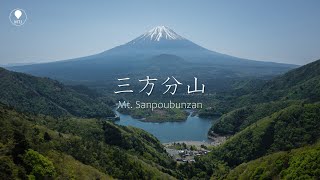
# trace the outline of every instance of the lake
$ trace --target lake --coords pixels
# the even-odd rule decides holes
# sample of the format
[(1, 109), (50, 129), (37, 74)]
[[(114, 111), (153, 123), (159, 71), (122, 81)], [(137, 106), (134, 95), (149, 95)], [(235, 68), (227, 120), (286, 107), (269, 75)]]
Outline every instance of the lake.
[(116, 111), (116, 114), (120, 117), (120, 121), (116, 121), (115, 123), (121, 125), (127, 126), (131, 126), (143, 129), (148, 132), (152, 134), (156, 137), (163, 143), (173, 142), (180, 141), (205, 141), (209, 142), (210, 141), (207, 137), (207, 133), (211, 126), (214, 120), (212, 119), (200, 118), (197, 116), (193, 116), (189, 115), (186, 121), (180, 122), (164, 122), (160, 123), (144, 122), (140, 121), (137, 119), (133, 118), (129, 115), (122, 114)]

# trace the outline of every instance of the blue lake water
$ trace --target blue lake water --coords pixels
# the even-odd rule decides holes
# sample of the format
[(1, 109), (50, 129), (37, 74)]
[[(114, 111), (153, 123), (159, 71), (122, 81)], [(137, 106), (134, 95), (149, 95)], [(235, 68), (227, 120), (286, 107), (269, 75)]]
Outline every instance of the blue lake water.
[(120, 113), (116, 111), (116, 114), (120, 117), (120, 121), (116, 121), (116, 124), (127, 126), (131, 126), (143, 129), (152, 134), (156, 137), (163, 143), (181, 141), (211, 141), (207, 137), (207, 133), (211, 126), (214, 120), (212, 119), (199, 118), (198, 116), (193, 116), (189, 115), (186, 121), (180, 122), (164, 122), (160, 123), (144, 122), (140, 121), (137, 119), (133, 118), (129, 115), (125, 115)]

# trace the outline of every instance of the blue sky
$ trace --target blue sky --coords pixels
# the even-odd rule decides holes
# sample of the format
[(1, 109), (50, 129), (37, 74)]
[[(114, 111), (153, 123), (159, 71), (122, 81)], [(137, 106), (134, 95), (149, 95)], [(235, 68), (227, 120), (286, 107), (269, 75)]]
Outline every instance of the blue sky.
[[(163, 0), (159, 1), (145, 0), (116, 0), (112, 1), (104, 0), (81, 1), (71, 0), (57, 0), (53, 1), (33, 0), (24, 1), (20, 0), (0, 0), (0, 64), (36, 62), (44, 62), (74, 58), (98, 53), (129, 41), (157, 25), (166, 25), (181, 35), (198, 44), (211, 50), (239, 57), (257, 60), (265, 60), (279, 62), (299, 64), (305, 64), (320, 58), (320, 0), (263, 0), (259, 1), (253, 0), (203, 0), (199, 1), (193, 0)], [(20, 8), (25, 10), (28, 16), (28, 21), (22, 27), (16, 27), (11, 24), (8, 17), (11, 11), (16, 8)]]

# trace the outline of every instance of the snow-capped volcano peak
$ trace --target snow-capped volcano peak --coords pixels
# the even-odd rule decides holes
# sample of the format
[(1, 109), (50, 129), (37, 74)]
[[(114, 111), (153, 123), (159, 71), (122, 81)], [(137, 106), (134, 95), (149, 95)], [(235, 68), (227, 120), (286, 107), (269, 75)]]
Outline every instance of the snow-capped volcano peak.
[(149, 38), (154, 41), (160, 41), (161, 39), (174, 40), (180, 39), (184, 39), (184, 38), (176, 33), (171, 29), (165, 26), (157, 26), (149, 31), (143, 35), (144, 37)]
[(144, 40), (154, 41), (169, 40), (183, 40), (184, 38), (176, 33), (171, 29), (165, 26), (158, 26), (154, 28), (140, 36), (134, 40), (132, 41), (134, 42)]

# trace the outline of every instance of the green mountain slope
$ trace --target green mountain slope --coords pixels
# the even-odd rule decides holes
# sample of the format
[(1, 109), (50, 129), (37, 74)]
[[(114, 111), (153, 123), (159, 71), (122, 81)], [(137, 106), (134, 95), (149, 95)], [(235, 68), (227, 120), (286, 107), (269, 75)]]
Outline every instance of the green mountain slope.
[[(242, 92), (241, 96), (228, 97), (231, 111), (222, 116), (219, 122), (215, 124), (211, 130), (216, 133), (233, 135), (225, 143), (215, 148), (207, 155), (196, 157), (194, 163), (176, 164), (166, 152), (160, 142), (153, 136), (142, 130), (132, 127), (119, 126), (104, 120), (78, 118), (73, 116), (93, 117), (104, 117), (108, 107), (99, 100), (99, 96), (82, 87), (66, 87), (56, 81), (44, 78), (37, 78), (23, 74), (10, 72), (2, 69), (0, 73), (1, 102), (6, 105), (0, 105), (0, 171), (0, 176), (7, 179), (30, 178), (91, 179), (107, 179), (112, 177), (120, 179), (210, 179), (225, 179), (250, 178), (254, 179), (273, 178), (304, 178), (315, 179), (319, 173), (318, 161), (319, 145), (310, 146), (318, 141), (320, 137), (320, 75), (320, 60), (289, 72), (270, 81), (258, 88), (248, 89)], [(20, 111), (30, 112), (36, 115), (21, 114)], [(7, 104), (17, 110), (10, 109)]]
[(215, 133), (222, 135), (232, 135), (240, 131), (259, 120), (262, 118), (272, 115), (274, 113), (291, 105), (297, 105), (302, 104), (302, 102), (297, 100), (288, 100), (284, 101), (274, 101), (267, 103), (263, 103), (246, 106), (231, 111), (225, 114), (220, 118), (218, 122), (213, 125), (209, 133), (210, 134), (214, 132)]
[(238, 98), (237, 99), (238, 104), (245, 104), (260, 103), (274, 101), (292, 99), (296, 100), (305, 99), (311, 102), (316, 102), (320, 100), (320, 60), (311, 63), (290, 71), (269, 81), (259, 88), (253, 89), (251, 93)]
[[(291, 88), (293, 89), (297, 87), (301, 87), (301, 91), (299, 92), (306, 91), (310, 88), (304, 89), (303, 85), (304, 86), (311, 85), (310, 82), (312, 81), (320, 78), (320, 60), (318, 60), (311, 63), (296, 69), (292, 70), (285, 74), (276, 78), (275, 78), (264, 86), (265, 90), (272, 91), (276, 90), (277, 91), (283, 91), (286, 89)], [(311, 89), (317, 90), (319, 86), (315, 86)], [(320, 91), (314, 91), (314, 93), (318, 93)], [(310, 99), (310, 94), (306, 97)]]
[(113, 113), (108, 106), (87, 90), (86, 91), (82, 90), (76, 91), (80, 88), (73, 88), (65, 86), (57, 81), (46, 78), (39, 78), (21, 73), (11, 72), (0, 67), (0, 102), (6, 105), (13, 107), (19, 111), (37, 114), (43, 114), (58, 117), (67, 115), (71, 115), (83, 117), (108, 117), (113, 116)]
[(305, 104), (307, 105), (293, 105), (270, 116), (262, 119), (248, 127), (231, 138), (224, 144), (217, 149), (222, 153), (224, 153), (219, 155), (231, 166), (237, 165), (242, 162), (254, 159), (262, 156), (268, 153), (291, 149), (314, 143), (320, 136), (320, 105)]
[(320, 176), (320, 144), (318, 143), (315, 145), (301, 148), (290, 151), (274, 153), (264, 157), (239, 165), (228, 174), (225, 179), (282, 179), (315, 179)]
[(315, 143), (320, 137), (320, 104), (304, 104), (302, 105), (293, 105), (269, 116), (263, 118), (239, 132), (230, 138), (223, 144), (214, 149), (208, 156), (203, 156), (196, 159), (196, 163), (190, 166), (189, 165), (180, 167), (183, 172), (188, 172), (190, 176), (188, 178), (196, 177), (199, 178), (208, 178), (212, 175), (223, 179), (229, 170), (241, 164), (264, 156), (268, 154), (280, 151), (285, 151), (301, 147)]
[[(208, 155), (197, 158), (194, 164), (182, 165), (178, 167), (185, 174), (187, 178), (201, 178), (208, 179), (212, 176), (215, 179), (235, 178), (245, 177), (253, 179), (266, 179), (270, 178), (268, 170), (258, 168), (261, 166), (268, 169), (261, 160), (255, 161), (254, 165), (248, 165), (249, 170), (241, 164), (260, 158), (265, 158), (264, 156), (282, 151), (288, 151), (314, 144), (320, 137), (320, 106), (319, 102), (320, 94), (320, 60), (291, 71), (270, 81), (258, 88), (253, 88), (250, 93), (234, 98), (226, 103), (233, 103), (233, 110), (221, 117), (219, 121), (211, 129), (211, 133), (226, 134), (233, 135), (223, 144), (216, 148)], [(281, 178), (288, 178), (305, 177), (311, 179), (315, 179), (320, 168), (312, 165), (317, 164), (317, 159), (311, 157), (305, 161), (299, 154), (297, 157), (288, 157), (292, 164), (287, 165), (272, 175), (278, 176)], [(318, 153), (320, 148), (316, 148), (311, 151), (305, 151), (304, 155), (306, 158)], [(307, 168), (303, 171), (299, 164), (304, 164)], [(236, 172), (235, 175), (229, 174), (231, 172)], [(238, 166), (239, 169), (231, 170)], [(278, 156), (272, 157), (276, 160)], [(300, 171), (298, 175), (296, 171)]]
[(1, 135), (0, 140), (0, 177), (6, 177), (6, 179), (15, 179), (19, 178), (23, 179), (35, 177), (38, 179), (48, 178), (59, 179), (108, 179), (110, 176), (121, 179), (174, 179), (168, 174), (177, 175), (174, 170), (175, 164), (167, 154), (158, 140), (149, 134), (136, 128), (117, 126), (109, 122), (92, 119), (84, 119), (68, 118), (56, 119), (49, 116), (35, 116), (22, 114), (0, 105), (0, 131)]
[(290, 71), (269, 81), (260, 88), (254, 91), (250, 94), (239, 98), (243, 102), (248, 102), (252, 103), (259, 102), (265, 102), (281, 100), (292, 99), (306, 99), (312, 102), (316, 102), (320, 100), (320, 60), (311, 63)]
[(220, 134), (233, 134), (240, 131), (240, 130), (257, 121), (261, 118), (269, 115), (293, 104), (310, 103), (320, 101), (320, 60), (314, 62), (291, 71), (281, 76), (275, 78), (266, 83), (259, 88), (253, 88), (251, 93), (235, 98), (231, 101), (229, 103), (234, 105), (235, 109), (232, 111), (224, 115), (211, 129), (211, 131)]

